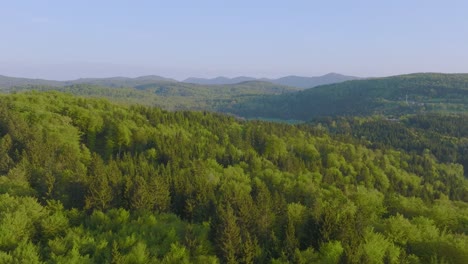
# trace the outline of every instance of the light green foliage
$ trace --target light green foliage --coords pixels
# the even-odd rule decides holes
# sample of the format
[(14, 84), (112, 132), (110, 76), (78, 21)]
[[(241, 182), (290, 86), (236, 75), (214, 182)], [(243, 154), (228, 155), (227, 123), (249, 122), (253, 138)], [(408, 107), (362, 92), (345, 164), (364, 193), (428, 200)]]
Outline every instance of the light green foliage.
[(14, 250), (22, 241), (26, 241), (36, 235), (38, 231), (36, 225), (45, 215), (46, 211), (44, 209), (34, 198), (28, 197), (13, 197), (8, 194), (0, 195), (0, 249), (7, 251)]
[(343, 253), (343, 248), (340, 242), (338, 241), (332, 241), (321, 245), (319, 253), (320, 257), (320, 263), (329, 264), (334, 264), (342, 262), (340, 260)]
[[(228, 116), (203, 112), (169, 112), (139, 105), (121, 106), (102, 100), (81, 98), (54, 92), (28, 92), (0, 97), (0, 263), (15, 263), (229, 263), (429, 263), (434, 262), (467, 263), (468, 184), (463, 165), (468, 163), (463, 117), (408, 117), (408, 123), (398, 125), (378, 118), (326, 119), (320, 124), (291, 125), (257, 121), (240, 121)], [(434, 132), (422, 130), (429, 126)]]
[(399, 263), (400, 249), (393, 244), (392, 242), (385, 238), (382, 234), (376, 233), (372, 230), (366, 230), (364, 237), (365, 242), (363, 246), (363, 254), (362, 258), (364, 263)]
[(361, 186), (357, 186), (357, 191), (352, 197), (353, 200), (358, 207), (358, 212), (359, 221), (363, 223), (370, 223), (374, 224), (378, 222), (381, 217), (386, 211), (384, 203), (384, 195), (380, 192), (374, 189), (369, 190)]
[(186, 264), (190, 263), (188, 253), (185, 248), (180, 246), (176, 244), (171, 244), (171, 249), (167, 255), (166, 255), (162, 261), (162, 263), (167, 264), (176, 264), (180, 263), (182, 264)]
[(130, 252), (123, 257), (123, 262), (125, 263), (140, 264), (144, 264), (149, 262), (149, 256), (145, 244), (141, 242), (137, 242), (130, 250)]
[(39, 251), (37, 247), (32, 243), (28, 241), (24, 240), (18, 245), (18, 247), (14, 250), (10, 253), (10, 254), (12, 258), (10, 263), (25, 263), (38, 264), (43, 263), (40, 259)]

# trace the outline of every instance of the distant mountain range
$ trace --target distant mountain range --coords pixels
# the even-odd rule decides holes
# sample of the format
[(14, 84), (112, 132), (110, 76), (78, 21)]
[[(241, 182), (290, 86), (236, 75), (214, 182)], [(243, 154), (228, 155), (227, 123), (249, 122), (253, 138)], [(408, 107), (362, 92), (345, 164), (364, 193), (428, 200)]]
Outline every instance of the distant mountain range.
[(251, 77), (240, 76), (238, 77), (231, 78), (223, 77), (218, 77), (209, 79), (207, 78), (203, 78), (191, 77), (184, 80), (181, 82), (189, 83), (207, 85), (217, 85), (234, 84), (249, 81), (253, 81), (258, 79)]
[(247, 77), (243, 76), (231, 78), (223, 77), (218, 77), (210, 79), (202, 78), (197, 78), (193, 77), (185, 79), (183, 82), (190, 83), (208, 85), (215, 85), (232, 84), (255, 80), (268, 82), (276, 84), (306, 89), (307, 88), (312, 88), (321, 85), (337, 83), (346, 81), (351, 80), (362, 79), (354, 76), (348, 76), (340, 74), (334, 73), (330, 73), (322, 76), (312, 77), (293, 76), (293, 75), (284, 77), (276, 79)]
[[(0, 88), (9, 88), (17, 86), (39, 85), (56, 86), (65, 86), (79, 84), (89, 84), (110, 87), (134, 87), (142, 85), (165, 82), (179, 82), (176, 80), (155, 75), (143, 76), (134, 78), (124, 77), (96, 78), (82, 78), (75, 80), (62, 81), (39, 79), (34, 79), (11, 77), (0, 75)], [(223, 77), (218, 77), (210, 79), (199, 78), (191, 77), (181, 82), (204, 85), (222, 85), (237, 84), (250, 81), (255, 81), (268, 82), (274, 84), (299, 88), (304, 89), (326, 84), (332, 84), (350, 80), (361, 79), (353, 76), (348, 76), (335, 73), (330, 73), (326, 75), (315, 77), (288, 76), (276, 79), (260, 78), (247, 77), (243, 76), (231, 78)]]

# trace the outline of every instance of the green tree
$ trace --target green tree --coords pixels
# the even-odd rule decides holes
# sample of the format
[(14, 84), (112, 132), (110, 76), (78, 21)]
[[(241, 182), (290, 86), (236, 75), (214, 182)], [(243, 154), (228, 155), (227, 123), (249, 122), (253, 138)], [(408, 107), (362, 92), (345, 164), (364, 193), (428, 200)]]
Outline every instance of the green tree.
[(238, 263), (240, 259), (241, 251), (241, 242), (242, 244), (240, 229), (237, 224), (236, 217), (230, 204), (226, 204), (228, 205), (218, 208), (219, 222), (219, 226), (215, 227), (217, 230), (217, 237), (218, 245), (221, 255), (223, 259), (226, 263)]
[(85, 207), (88, 209), (94, 209), (103, 210), (107, 209), (110, 205), (113, 197), (112, 189), (109, 183), (108, 178), (106, 171), (106, 167), (103, 160), (97, 154), (93, 154), (89, 172), (88, 181), (88, 188), (85, 201)]

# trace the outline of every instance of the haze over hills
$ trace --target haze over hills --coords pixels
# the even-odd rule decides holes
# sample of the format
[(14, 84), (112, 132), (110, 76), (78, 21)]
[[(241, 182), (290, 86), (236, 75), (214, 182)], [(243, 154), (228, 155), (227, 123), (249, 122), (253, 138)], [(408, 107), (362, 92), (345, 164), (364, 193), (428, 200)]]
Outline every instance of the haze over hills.
[[(35, 85), (62, 86), (80, 84), (89, 84), (110, 87), (134, 87), (148, 84), (164, 82), (171, 82), (175, 83), (179, 81), (174, 79), (153, 75), (143, 76), (134, 78), (124, 77), (94, 78), (82, 78), (74, 80), (61, 81), (40, 79), (21, 78), (4, 76), (0, 75), (0, 88), (8, 88), (16, 86)], [(242, 76), (233, 78), (221, 77), (217, 77), (212, 79), (208, 79), (192, 77), (178, 83), (188, 83), (206, 85), (219, 85), (236, 84), (251, 81), (269, 82), (273, 84), (301, 88), (311, 88), (319, 85), (328, 84), (358, 79), (358, 77), (342, 75), (335, 73), (330, 73), (326, 75), (315, 77), (288, 76), (276, 79), (262, 78), (257, 78)]]
[(288, 76), (276, 79), (264, 79), (276, 84), (280, 84), (285, 85), (302, 88), (312, 88), (321, 85), (329, 84), (338, 83), (350, 80), (362, 79), (360, 77), (350, 76), (340, 74), (336, 73), (329, 73), (322, 76), (312, 77), (290, 76)]
[[(207, 78), (203, 78), (191, 77), (184, 80), (183, 81), (183, 82), (188, 83), (198, 84), (211, 85), (215, 85), (232, 84), (241, 83), (241, 82), (257, 80), (257, 78), (242, 76), (231, 78), (220, 76), (221, 77), (210, 78), (212, 79)], [(264, 80), (268, 81), (267, 79)]]
[(51, 80), (37, 79), (24, 78), (12, 77), (0, 75), (0, 88), (9, 88), (15, 86), (39, 85), (58, 86), (62, 86), (63, 82)]
[(336, 83), (351, 80), (361, 79), (358, 77), (352, 76), (348, 76), (336, 73), (330, 73), (322, 76), (312, 77), (305, 77), (292, 75), (279, 78), (275, 79), (267, 78), (261, 78), (247, 77), (243, 76), (232, 78), (222, 77), (218, 77), (210, 79), (202, 78), (196, 78), (192, 77), (184, 80), (183, 82), (210, 85), (228, 84), (232, 84), (247, 81), (257, 80), (269, 82), (276, 84), (284, 85), (289, 86), (301, 88), (312, 88), (320, 85)]
[(16, 86), (40, 85), (55, 86), (63, 86), (79, 84), (88, 84), (104, 86), (109, 87), (134, 87), (140, 85), (148, 84), (158, 82), (177, 82), (176, 80), (155, 75), (151, 75), (138, 77), (134, 78), (124, 77), (96, 78), (82, 78), (74, 80), (61, 81), (40, 79), (35, 79), (12, 77), (0, 75), (0, 88), (10, 88)]
[(143, 85), (158, 82), (178, 82), (176, 80), (155, 75), (148, 75), (146, 76), (142, 76), (134, 78), (124, 77), (96, 78), (83, 78), (71, 81), (65, 81), (65, 85), (78, 84), (89, 84), (105, 86), (112, 87), (134, 87), (139, 85)]

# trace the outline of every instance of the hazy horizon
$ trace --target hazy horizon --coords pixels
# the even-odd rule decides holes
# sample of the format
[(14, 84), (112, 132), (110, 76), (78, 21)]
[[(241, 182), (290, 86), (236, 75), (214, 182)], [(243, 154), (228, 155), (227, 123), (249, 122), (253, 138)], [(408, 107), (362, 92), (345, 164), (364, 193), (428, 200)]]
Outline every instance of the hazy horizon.
[(239, 77), (249, 77), (257, 79), (277, 79), (285, 77), (295, 76), (300, 77), (319, 77), (324, 76), (330, 74), (339, 74), (345, 76), (349, 76), (363, 78), (384, 77), (388, 76), (354, 76), (337, 72), (329, 72), (321, 74), (315, 75), (308, 75), (288, 74), (269, 76), (245, 75), (233, 75), (229, 76), (223, 75), (216, 75), (208, 76), (210, 75), (199, 76), (193, 75), (180, 78), (173, 77), (160, 74), (156, 73), (140, 74), (131, 74), (109, 75), (98, 75), (82, 76), (75, 78), (61, 78), (63, 79), (55, 78), (49, 78), (29, 76), (17, 75), (12, 75), (4, 74), (0, 71), (0, 76), (12, 77), (15, 78), (38, 79), (57, 81), (69, 81), (76, 80), (82, 78), (91, 78), (102, 79), (118, 77), (129, 78), (135, 78), (149, 76), (157, 76), (176, 80), (181, 82), (187, 79), (192, 78), (208, 79), (223, 78), (227, 78), (231, 79)]
[(134, 77), (146, 75), (158, 75), (179, 80), (190, 77), (211, 78), (219, 76), (233, 77), (240, 76), (275, 78), (291, 75), (306, 76), (320, 76), (331, 72), (360, 77), (377, 77), (419, 72), (438, 72), (451, 73), (468, 72), (468, 21), (464, 12), (468, 9), (468, 1), (425, 1), (420, 3), (397, 0), (391, 2), (367, 1), (332, 1), (313, 3), (306, 1), (239, 1), (228, 3), (220, 3), (216, 1), (141, 1), (132, 3), (124, 1), (82, 1), (73, 3), (53, 0), (46, 3), (37, 1), (9, 1), (3, 4), (0, 13), (0, 25), (5, 41), (0, 42), (0, 75), (58, 80), (68, 80), (82, 78), (100, 78), (117, 76)]

